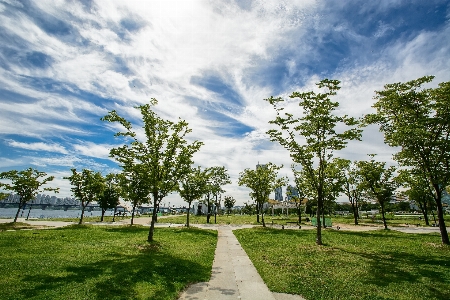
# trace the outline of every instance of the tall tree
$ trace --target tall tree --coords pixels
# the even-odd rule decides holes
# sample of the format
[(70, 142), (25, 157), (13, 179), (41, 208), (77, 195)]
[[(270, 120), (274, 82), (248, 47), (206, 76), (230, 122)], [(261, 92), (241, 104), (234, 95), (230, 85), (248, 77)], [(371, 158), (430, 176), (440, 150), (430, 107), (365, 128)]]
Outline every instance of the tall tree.
[(236, 202), (236, 200), (231, 196), (225, 196), (224, 201), (224, 205), (227, 209), (227, 215), (229, 216), (230, 213)]
[(359, 210), (360, 202), (364, 199), (364, 194), (360, 184), (361, 182), (361, 178), (358, 171), (357, 165), (357, 161), (352, 163), (350, 160), (338, 158), (337, 163), (340, 170), (341, 170), (342, 186), (343, 193), (347, 196), (351, 205), (352, 211), (354, 218), (354, 224), (358, 225), (359, 214)]
[(151, 203), (150, 188), (151, 188), (149, 180), (147, 179), (148, 175), (148, 170), (146, 166), (141, 164), (136, 164), (132, 159), (122, 164), (123, 172), (118, 175), (118, 179), (121, 193), (121, 196), (132, 204), (132, 212), (131, 225), (134, 225), (134, 219), (136, 207), (145, 203)]
[(10, 183), (6, 183), (0, 182), (0, 188), (16, 193), (20, 197), (18, 209), (13, 222), (17, 222), (17, 219), (20, 211), (25, 205), (28, 202), (35, 198), (37, 194), (43, 191), (52, 191), (56, 193), (59, 193), (59, 188), (43, 187), (42, 186), (53, 180), (54, 176), (44, 177), (48, 175), (33, 168), (29, 168), (21, 171), (13, 170), (9, 171), (0, 173), (0, 179), (4, 179), (12, 181)]
[(118, 174), (110, 173), (105, 176), (104, 182), (105, 186), (103, 192), (98, 199), (98, 203), (102, 211), (101, 220), (103, 223), (105, 213), (107, 209), (115, 208), (119, 205), (120, 201), (120, 190), (118, 180)]
[(208, 224), (210, 219), (211, 213), (211, 206), (210, 195), (215, 198), (215, 203), (214, 201), (215, 208), (214, 212), (215, 216), (215, 223), (216, 221), (216, 216), (218, 207), (220, 207), (220, 203), (218, 200), (218, 196), (226, 191), (221, 187), (227, 184), (231, 184), (230, 176), (228, 175), (227, 170), (224, 166), (216, 166), (207, 169), (208, 178), (208, 185), (207, 202), (208, 208), (207, 221)]
[(131, 123), (114, 111), (109, 112), (102, 120), (110, 122), (116, 122), (122, 125), (126, 129), (115, 134), (115, 136), (121, 136), (131, 139), (130, 143), (121, 147), (111, 149), (110, 156), (114, 157), (121, 165), (124, 168), (130, 168), (134, 169), (133, 165), (138, 166), (140, 172), (144, 170), (148, 172), (145, 179), (148, 193), (152, 196), (153, 210), (151, 223), (148, 236), (148, 241), (153, 241), (154, 229), (157, 218), (157, 213), (162, 199), (172, 192), (177, 190), (180, 181), (184, 175), (190, 172), (192, 163), (192, 157), (194, 153), (198, 151), (203, 143), (196, 141), (189, 144), (185, 137), (193, 130), (188, 128), (188, 124), (185, 120), (180, 120), (176, 123), (159, 117), (153, 109), (153, 106), (157, 104), (157, 100), (153, 98), (149, 104), (143, 105), (136, 107), (141, 113), (143, 124), (143, 130), (145, 134), (145, 141), (140, 141), (136, 132)]
[(295, 164), (292, 164), (291, 167), (292, 170), (294, 175), (294, 179), (296, 192), (294, 196), (292, 198), (292, 189), (288, 188), (288, 192), (296, 206), (299, 225), (301, 222), (301, 214), (303, 201), (308, 198), (311, 194), (312, 193), (308, 194), (309, 190), (309, 186), (307, 183), (307, 177), (305, 176), (305, 172), (302, 171), (304, 170), (298, 170), (295, 168)]
[[(250, 194), (251, 198), (255, 200), (257, 206), (259, 206), (261, 210), (265, 204), (269, 199), (270, 193), (274, 192), (276, 188), (283, 186), (287, 184), (287, 178), (285, 177), (277, 178), (278, 172), (283, 166), (278, 166), (270, 162), (262, 166), (256, 168), (255, 170), (247, 168), (239, 174), (238, 184), (241, 186), (246, 186), (252, 190)], [(261, 215), (263, 226), (265, 228), (264, 214), (263, 211)]]
[(422, 85), (432, 82), (434, 76), (426, 76), (404, 83), (386, 84), (384, 90), (376, 91), (374, 107), (377, 113), (366, 115), (366, 123), (380, 125), (380, 130), (384, 135), (385, 143), (400, 150), (394, 156), (401, 167), (413, 167), (421, 171), (433, 189), (433, 196), (438, 212), (438, 217), (442, 243), (446, 245), (450, 243), (444, 219), (444, 213), (442, 205), (442, 197), (444, 188), (450, 184), (450, 144), (449, 140), (450, 128), (450, 82), (440, 83), (437, 88), (421, 89)]
[(403, 185), (407, 189), (401, 193), (407, 196), (409, 200), (414, 202), (419, 207), (423, 214), (426, 225), (430, 225), (429, 224), (428, 212), (432, 209), (434, 205), (433, 188), (420, 170), (414, 169), (403, 169), (405, 170), (400, 170), (398, 178), (399, 183)]
[(186, 226), (189, 227), (189, 223), (190, 211), (192, 202), (201, 198), (207, 191), (208, 174), (205, 169), (202, 171), (200, 165), (196, 168), (192, 168), (190, 172), (186, 174), (180, 181), (180, 185), (178, 189), (178, 192), (181, 198), (188, 203), (187, 219)]
[(104, 179), (100, 172), (95, 172), (87, 169), (83, 169), (79, 174), (75, 168), (71, 168), (72, 175), (68, 177), (63, 178), (69, 180), (72, 186), (71, 190), (73, 194), (73, 196), (81, 202), (81, 213), (80, 217), (79, 224), (82, 224), (85, 210), (88, 205), (93, 202), (98, 202), (105, 188)]
[(375, 154), (368, 155), (372, 158), (370, 161), (359, 161), (357, 164), (361, 178), (360, 187), (367, 192), (368, 195), (376, 199), (380, 206), (384, 228), (388, 229), (385, 216), (386, 206), (390, 201), (398, 185), (394, 177), (394, 173), (397, 168), (393, 166), (387, 167), (385, 162), (378, 162), (373, 159)]
[[(270, 136), (272, 141), (277, 141), (290, 152), (290, 156), (296, 164), (300, 164), (313, 188), (318, 203), (316, 215), (319, 221), (326, 198), (325, 189), (328, 162), (332, 159), (335, 151), (345, 148), (349, 140), (361, 140), (361, 130), (355, 127), (358, 123), (357, 119), (346, 116), (337, 116), (333, 114), (340, 103), (331, 101), (330, 97), (335, 95), (340, 88), (338, 80), (324, 79), (317, 84), (318, 88), (326, 90), (322, 93), (308, 92), (294, 92), (289, 98), (299, 98), (300, 117), (295, 117), (293, 113), (281, 112), (285, 109), (283, 105), (284, 99), (280, 97), (276, 98), (272, 97), (265, 99), (276, 109), (277, 117), (269, 122), (279, 127), (267, 132)], [(318, 221), (316, 243), (322, 245), (321, 223)], [(340, 129), (349, 126), (350, 128), (340, 133), (336, 132), (338, 125)]]

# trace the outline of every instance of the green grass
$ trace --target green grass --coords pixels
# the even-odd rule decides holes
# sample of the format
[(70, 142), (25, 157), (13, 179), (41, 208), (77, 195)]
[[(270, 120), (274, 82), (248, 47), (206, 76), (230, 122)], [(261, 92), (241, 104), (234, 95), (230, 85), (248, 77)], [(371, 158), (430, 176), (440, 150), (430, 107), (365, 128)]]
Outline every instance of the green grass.
[[(411, 216), (394, 216), (394, 214), (387, 213), (385, 217), (386, 218), (386, 222), (388, 226), (400, 226), (409, 225), (418, 226), (416, 225), (423, 226), (427, 226), (423, 219), (423, 215)], [(358, 220), (359, 225), (382, 225), (382, 218), (381, 214), (377, 214), (373, 218), (364, 216)], [(344, 216), (335, 217), (333, 216), (331, 217), (334, 224), (335, 223), (354, 224), (354, 220), (353, 216), (348, 216), (342, 217)], [(446, 225), (450, 224), (450, 216), (446, 215), (444, 218)], [(433, 218), (430, 214), (429, 220), (430, 226), (435, 222)], [(437, 215), (436, 220), (437, 222)], [(421, 219), (418, 218), (421, 217)]]
[[(234, 215), (230, 214), (229, 216), (225, 215), (217, 215), (216, 222), (217, 224), (224, 225), (230, 224), (237, 225), (262, 225), (261, 216), (260, 219), (260, 223), (257, 223), (257, 215)], [(273, 220), (273, 224), (284, 225), (288, 222), (297, 222), (298, 218), (297, 216), (292, 215), (288, 218), (285, 217), (265, 215), (264, 217), (266, 225), (271, 225)], [(176, 216), (159, 219), (160, 223), (186, 224), (186, 215), (183, 216)], [(206, 224), (206, 216), (204, 215), (202, 216), (190, 215), (190, 224)], [(212, 215), (210, 220), (210, 224), (215, 224), (214, 214)], [(305, 217), (302, 216), (302, 224), (304, 224)]]
[(190, 283), (209, 281), (217, 238), (217, 231), (180, 228), (156, 228), (155, 233), (155, 242), (147, 243), (148, 227), (134, 226), (108, 226), (75, 225), (66, 228), (43, 230), (4, 231), (0, 233), (0, 299), (176, 299), (179, 292)]
[(31, 225), (27, 223), (17, 222), (16, 223), (12, 222), (7, 222), (9, 223), (0, 223), (0, 231), (12, 230), (31, 229), (39, 227), (39, 228), (46, 227), (44, 226), (37, 226)]
[[(75, 218), (58, 218), (40, 219), (36, 219), (34, 220), (40, 221), (44, 220), (53, 221), (58, 221), (73, 222), (78, 223), (80, 219), (81, 218), (77, 217)], [(88, 216), (84, 216), (83, 219), (83, 223), (88, 222), (100, 222), (101, 218), (100, 216), (92, 217)], [(112, 216), (104, 216), (104, 218), (103, 222), (112, 222), (113, 218)], [(114, 221), (119, 221), (127, 218), (129, 217), (116, 216)]]
[(280, 230), (267, 228), (237, 229), (234, 233), (271, 291), (284, 293), (299, 294), (309, 299), (450, 299), (450, 247), (441, 245), (439, 234), (409, 234), (386, 230), (363, 232), (324, 230), (323, 235), (324, 246), (315, 246), (315, 231), (307, 230)]

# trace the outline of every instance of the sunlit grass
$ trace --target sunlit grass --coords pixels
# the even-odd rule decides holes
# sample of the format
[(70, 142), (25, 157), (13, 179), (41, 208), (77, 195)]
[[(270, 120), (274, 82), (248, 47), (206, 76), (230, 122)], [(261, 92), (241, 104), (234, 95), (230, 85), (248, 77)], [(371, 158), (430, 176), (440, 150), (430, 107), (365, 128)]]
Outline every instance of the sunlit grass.
[(6, 232), (0, 232), (0, 274), (0, 299), (176, 299), (179, 292), (191, 282), (209, 281), (217, 238), (217, 232), (197, 229), (175, 228), (158, 228), (155, 232), (155, 242), (147, 243), (148, 227), (136, 226), (122, 226), (100, 227), (88, 225), (74, 226), (59, 229)]
[(15, 222), (8, 222), (6, 223), (0, 223), (0, 231), (13, 230), (31, 229), (39, 227), (40, 228), (44, 227), (42, 226), (37, 226), (31, 225), (27, 223), (19, 222), (13, 223)]
[(393, 231), (381, 231), (359, 232), (324, 230), (323, 235), (324, 246), (316, 246), (315, 241), (315, 231), (303, 230), (287, 230), (255, 228), (235, 230), (235, 234), (271, 291), (303, 295), (307, 299), (450, 299), (450, 247), (441, 245), (441, 240), (439, 234), (409, 234)]

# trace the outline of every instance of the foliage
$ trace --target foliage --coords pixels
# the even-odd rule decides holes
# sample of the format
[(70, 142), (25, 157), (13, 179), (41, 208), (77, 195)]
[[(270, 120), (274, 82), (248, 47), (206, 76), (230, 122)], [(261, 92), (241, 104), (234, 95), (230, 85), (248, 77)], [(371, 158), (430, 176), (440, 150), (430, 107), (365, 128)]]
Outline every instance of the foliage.
[(191, 283), (209, 281), (217, 238), (217, 231), (180, 228), (161, 228), (156, 236), (157, 241), (149, 243), (145, 240), (148, 229), (140, 226), (100, 226), (76, 225), (72, 227), (50, 230), (5, 232), (0, 233), (0, 242), (2, 246), (0, 270), (2, 275), (0, 279), (0, 293), (2, 299), (165, 299), (175, 299), (184, 288)]
[(208, 180), (207, 181), (205, 197), (204, 201), (207, 205), (207, 223), (211, 222), (210, 221), (213, 196), (215, 199), (215, 208), (216, 206), (215, 214), (217, 211), (217, 207), (221, 205), (218, 201), (218, 195), (226, 191), (221, 186), (231, 183), (230, 178), (227, 172), (227, 169), (223, 166), (216, 166), (214, 167), (210, 167), (205, 170), (207, 175)]
[(149, 191), (150, 189), (150, 185), (148, 179), (148, 171), (147, 167), (141, 164), (137, 164), (133, 161), (131, 161), (126, 164), (122, 165), (123, 172), (117, 175), (118, 182), (121, 196), (132, 203), (132, 214), (131, 225), (134, 225), (135, 210), (137, 206), (146, 203), (151, 203), (150, 195)]
[(101, 221), (103, 223), (104, 215), (107, 209), (116, 208), (120, 203), (120, 197), (119, 178), (117, 174), (111, 173), (106, 175), (104, 183), (105, 185), (103, 192), (98, 199), (98, 203), (102, 210)]
[(142, 187), (142, 194), (151, 195), (153, 202), (153, 213), (148, 238), (149, 242), (153, 240), (154, 226), (157, 219), (157, 212), (162, 199), (172, 192), (177, 190), (180, 181), (191, 169), (193, 154), (198, 151), (203, 143), (196, 141), (188, 143), (186, 139), (186, 135), (191, 132), (186, 121), (180, 120), (176, 123), (159, 117), (153, 109), (153, 106), (157, 104), (157, 99), (151, 99), (150, 103), (136, 107), (141, 113), (143, 124), (143, 130), (145, 134), (145, 141), (140, 141), (136, 132), (131, 123), (114, 111), (110, 112), (101, 120), (111, 122), (116, 122), (122, 125), (125, 129), (125, 131), (116, 132), (115, 136), (131, 139), (130, 144), (111, 149), (110, 154), (113, 157), (119, 162), (125, 173), (132, 173), (135, 178), (134, 182)]
[(72, 186), (71, 190), (73, 194), (73, 196), (81, 202), (82, 209), (79, 221), (79, 224), (82, 224), (84, 215), (85, 209), (90, 203), (99, 201), (102, 194), (105, 188), (104, 179), (100, 172), (95, 172), (87, 169), (83, 169), (81, 173), (78, 173), (76, 169), (72, 167), (72, 175), (68, 177), (63, 178), (69, 180)]
[(227, 214), (229, 215), (236, 202), (236, 200), (231, 196), (225, 196), (224, 201), (224, 205), (227, 209)]
[(343, 193), (347, 196), (351, 205), (351, 209), (353, 213), (354, 220), (354, 224), (358, 226), (359, 207), (361, 203), (365, 196), (361, 183), (362, 178), (358, 169), (358, 162), (356, 161), (352, 163), (350, 160), (340, 158), (336, 160), (338, 167), (341, 171), (342, 185), (342, 189)]
[[(278, 125), (278, 129), (274, 129), (267, 132), (270, 136), (272, 141), (277, 141), (289, 151), (294, 163), (299, 164), (305, 173), (317, 200), (317, 217), (320, 217), (326, 196), (327, 169), (335, 151), (345, 148), (348, 140), (360, 140), (361, 130), (355, 127), (359, 123), (356, 119), (346, 116), (337, 116), (333, 114), (340, 103), (329, 100), (340, 89), (338, 80), (324, 79), (317, 84), (318, 88), (325, 89), (325, 93), (305, 92), (294, 92), (289, 98), (299, 98), (299, 105), (301, 109), (301, 116), (296, 118), (292, 112), (286, 112), (282, 115), (284, 109), (281, 105), (286, 101), (280, 97), (276, 98), (272, 97), (265, 99), (273, 106), (277, 113), (277, 118), (269, 123)], [(316, 239), (317, 244), (322, 244), (321, 227), (319, 223)], [(336, 132), (338, 125), (354, 127), (340, 133)]]
[(206, 170), (202, 171), (200, 165), (196, 168), (192, 168), (190, 172), (185, 175), (181, 180), (178, 188), (178, 192), (181, 198), (188, 203), (188, 208), (186, 220), (186, 226), (189, 227), (190, 210), (192, 202), (199, 199), (207, 192), (208, 174)]
[(450, 145), (449, 141), (450, 127), (450, 82), (440, 83), (437, 88), (420, 89), (423, 85), (432, 81), (435, 76), (426, 76), (404, 83), (386, 84), (383, 91), (376, 91), (376, 103), (372, 106), (376, 109), (376, 113), (367, 115), (365, 119), (367, 124), (380, 124), (380, 130), (384, 135), (385, 142), (392, 147), (398, 147), (398, 151), (394, 156), (401, 166), (414, 168), (420, 171), (433, 189), (433, 195), (438, 211), (439, 225), (443, 244), (450, 244), (443, 216), (442, 199), (442, 193), (446, 186), (450, 184)]
[(255, 228), (234, 230), (234, 233), (270, 290), (276, 292), (302, 295), (306, 299), (450, 299), (450, 275), (448, 271), (450, 258), (450, 247), (436, 244), (437, 234), (409, 234), (392, 231), (379, 231), (359, 232), (327, 230), (323, 233), (327, 243), (318, 248), (311, 242), (314, 232), (307, 230), (284, 230)]
[(33, 168), (29, 168), (21, 171), (13, 170), (9, 171), (0, 173), (0, 179), (6, 180), (10, 180), (11, 183), (0, 182), (0, 188), (13, 192), (14, 192), (20, 196), (20, 200), (18, 209), (13, 222), (16, 222), (20, 211), (24, 206), (28, 202), (35, 198), (38, 193), (45, 191), (52, 191), (58, 194), (59, 188), (43, 187), (42, 186), (53, 180), (54, 176), (44, 177), (48, 175)]
[(428, 212), (433, 209), (434, 200), (432, 187), (429, 184), (429, 183), (420, 170), (408, 169), (410, 170), (401, 170), (397, 180), (405, 187), (409, 188), (402, 193), (407, 196), (409, 200), (414, 202), (419, 207), (423, 214), (425, 221), (426, 225), (429, 225)]
[[(278, 172), (282, 167), (269, 162), (269, 163), (264, 165), (260, 165), (254, 170), (248, 168), (241, 172), (239, 176), (238, 183), (241, 186), (245, 186), (251, 189), (250, 197), (255, 200), (257, 206), (261, 208), (269, 199), (270, 194), (277, 188), (283, 186), (287, 184), (287, 178), (285, 177), (277, 178)], [(264, 218), (264, 214), (262, 214), (262, 221), (264, 227), (265, 225)]]
[(357, 164), (359, 170), (358, 171), (361, 177), (360, 188), (364, 190), (369, 196), (376, 199), (380, 206), (383, 219), (384, 228), (388, 230), (385, 218), (385, 212), (386, 204), (389, 203), (392, 198), (393, 194), (397, 187), (397, 183), (394, 179), (394, 173), (397, 169), (393, 166), (386, 168), (386, 162), (378, 162), (373, 159), (374, 155), (369, 155), (373, 158), (369, 161), (359, 161)]

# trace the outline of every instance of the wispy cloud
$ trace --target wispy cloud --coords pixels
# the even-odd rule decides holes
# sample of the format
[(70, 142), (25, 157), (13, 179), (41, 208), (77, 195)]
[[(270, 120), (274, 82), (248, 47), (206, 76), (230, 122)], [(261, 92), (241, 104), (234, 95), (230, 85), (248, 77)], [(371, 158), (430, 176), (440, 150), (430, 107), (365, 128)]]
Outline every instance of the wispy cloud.
[[(448, 22), (448, 0), (374, 3), (360, 0), (344, 1), (259, 1), (208, 1), (196, 0), (108, 1), (108, 6), (99, 1), (30, 1), (25, 5), (20, 1), (9, 0), (0, 2), (0, 138), (4, 141), (0, 153), (5, 158), (0, 165), (1, 170), (32, 165), (56, 174), (68, 174), (70, 168), (94, 168), (105, 172), (118, 168), (109, 156), (109, 148), (124, 141), (112, 136), (121, 127), (98, 120), (110, 110), (115, 109), (134, 124), (140, 138), (144, 139), (139, 112), (133, 106), (145, 103), (154, 96), (160, 103), (154, 108), (161, 117), (175, 121), (179, 118), (187, 120), (193, 130), (187, 139), (204, 141), (205, 145), (195, 156), (196, 164), (204, 166), (223, 165), (227, 167), (234, 183), (225, 189), (242, 202), (248, 198), (248, 192), (236, 184), (240, 170), (268, 161), (285, 165), (281, 174), (290, 176), (290, 159), (287, 151), (269, 140), (265, 132), (272, 127), (268, 123), (276, 114), (264, 99), (273, 95), (287, 98), (294, 91), (307, 91), (315, 88), (315, 83), (325, 77), (340, 79), (342, 87), (335, 99), (340, 102), (339, 112), (358, 117), (372, 110), (374, 90), (381, 90), (386, 83), (410, 80), (425, 75), (436, 74), (436, 83), (450, 80), (450, 26)], [(383, 138), (376, 128), (367, 129), (363, 142), (351, 144), (341, 155), (353, 159), (364, 159), (368, 151), (376, 150), (384, 160), (392, 160), (392, 150), (383, 144)], [(293, 102), (288, 110), (298, 113), (298, 106)], [(172, 201), (182, 202), (174, 193)], [(34, 155), (37, 150), (47, 155)]]
[(9, 140), (8, 143), (10, 146), (23, 149), (35, 151), (43, 151), (67, 154), (68, 152), (64, 147), (58, 144), (41, 142), (29, 143), (18, 142), (13, 140)]

